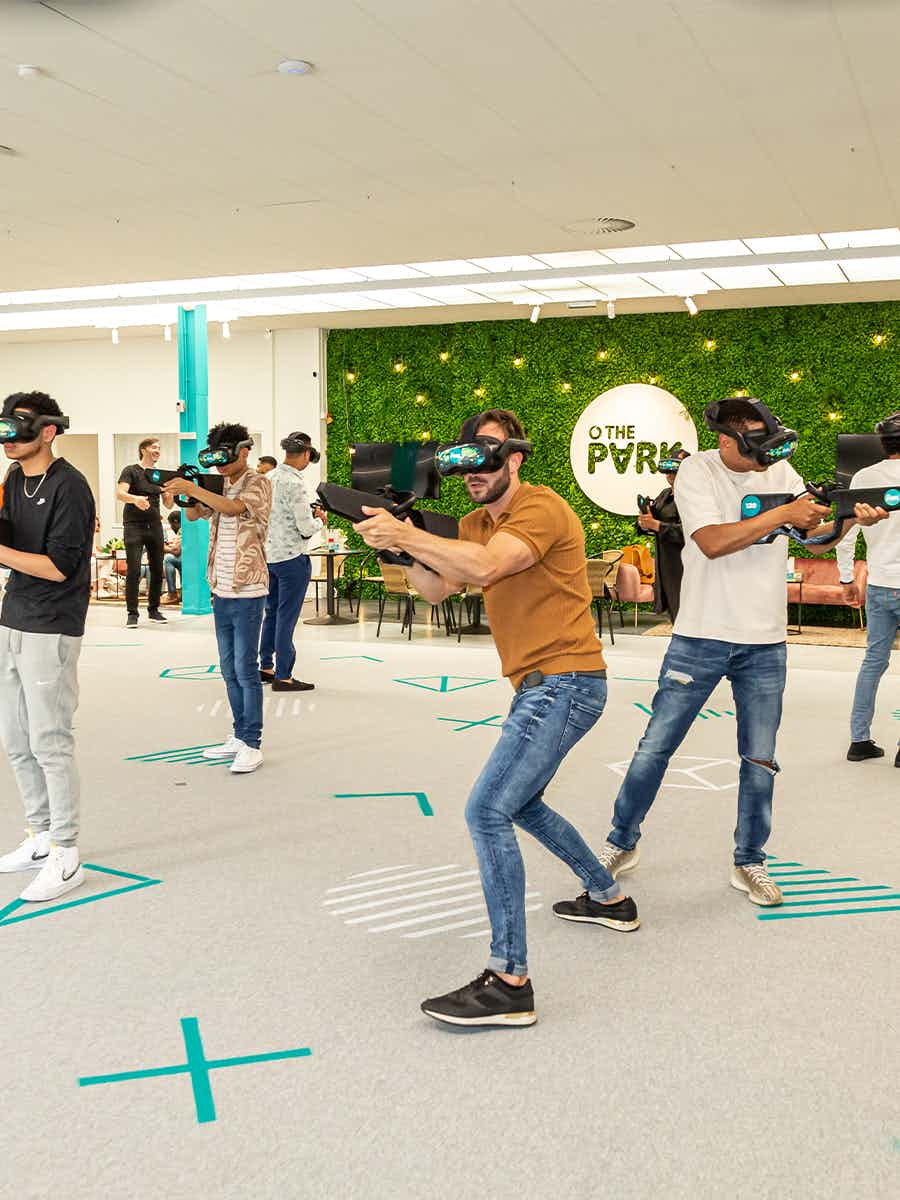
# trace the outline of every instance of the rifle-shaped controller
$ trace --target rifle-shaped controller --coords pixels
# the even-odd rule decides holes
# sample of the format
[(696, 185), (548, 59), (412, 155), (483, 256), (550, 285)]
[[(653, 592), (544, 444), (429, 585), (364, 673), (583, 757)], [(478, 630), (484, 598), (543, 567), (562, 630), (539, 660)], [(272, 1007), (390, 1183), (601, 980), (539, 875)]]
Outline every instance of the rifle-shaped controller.
[[(758, 540), (757, 544), (770, 544), (779, 536), (787, 536), (804, 545), (834, 545), (842, 538), (845, 526), (855, 518), (855, 505), (862, 504), (884, 509), (890, 513), (900, 511), (900, 488), (892, 487), (856, 489), (846, 489), (835, 483), (819, 483), (806, 482), (806, 492), (821, 504), (834, 507), (834, 529), (830, 534), (811, 536), (794, 526), (781, 526)], [(761, 493), (744, 495), (741, 507), (741, 519), (748, 519), (789, 503), (798, 498), (795, 494)]]
[[(145, 468), (145, 475), (149, 482), (161, 486), (177, 478), (193, 481), (199, 486), (218, 495), (224, 495), (224, 477), (218, 474), (203, 474), (199, 466), (192, 464), (183, 463), (175, 470), (169, 470), (158, 468)], [(180, 508), (192, 507), (198, 503), (196, 499), (176, 494), (175, 501)]]
[[(420, 511), (413, 508), (417, 497), (412, 493), (398, 493), (388, 489), (375, 493), (369, 493), (326, 482), (318, 486), (317, 493), (325, 510), (356, 525), (367, 519), (368, 515), (361, 510), (365, 507), (385, 509), (398, 519), (408, 518), (418, 528), (437, 536), (453, 539), (458, 538), (458, 521), (454, 517), (427, 510)], [(397, 553), (385, 550), (378, 552), (378, 558), (385, 563), (411, 567), (416, 561), (406, 551)]]

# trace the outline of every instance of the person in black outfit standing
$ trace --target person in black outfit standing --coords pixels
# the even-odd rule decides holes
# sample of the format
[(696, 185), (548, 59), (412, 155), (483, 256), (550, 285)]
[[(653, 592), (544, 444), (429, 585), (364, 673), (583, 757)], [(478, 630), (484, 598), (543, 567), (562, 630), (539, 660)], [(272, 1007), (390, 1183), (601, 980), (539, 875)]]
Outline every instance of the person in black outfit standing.
[(660, 471), (666, 475), (667, 487), (649, 504), (649, 511), (640, 513), (637, 520), (638, 528), (644, 532), (653, 532), (655, 539), (654, 611), (659, 614), (668, 611), (673, 624), (678, 615), (682, 574), (682, 550), (685, 544), (681, 523), (674, 497), (674, 485), (677, 472), (682, 461), (690, 455), (686, 450), (679, 450), (668, 459), (660, 460)]
[[(146, 476), (146, 469), (154, 466), (160, 457), (160, 445), (158, 439), (149, 436), (139, 443), (139, 463), (125, 467), (120, 475), (117, 490), (117, 498), (124, 503), (123, 520), (127, 568), (126, 585), (127, 628), (136, 627), (139, 619), (138, 600), (142, 556), (146, 548), (149, 569), (148, 598), (148, 616), (150, 620), (165, 623), (166, 619), (159, 609), (163, 583), (164, 540), (160, 512), (161, 488), (149, 482)], [(172, 503), (164, 499), (167, 509)]]

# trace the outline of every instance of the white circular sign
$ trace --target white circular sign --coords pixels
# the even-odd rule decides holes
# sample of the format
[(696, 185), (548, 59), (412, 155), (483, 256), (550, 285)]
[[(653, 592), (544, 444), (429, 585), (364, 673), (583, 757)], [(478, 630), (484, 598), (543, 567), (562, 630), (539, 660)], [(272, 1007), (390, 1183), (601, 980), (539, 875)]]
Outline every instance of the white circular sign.
[(689, 412), (675, 396), (661, 388), (645, 384), (627, 384), (614, 387), (598, 396), (585, 408), (573, 431), (570, 447), (571, 468), (582, 491), (600, 508), (620, 515), (633, 515), (638, 513), (637, 494), (656, 495), (662, 478), (657, 475), (659, 460), (681, 448), (695, 454), (698, 446), (697, 432)]

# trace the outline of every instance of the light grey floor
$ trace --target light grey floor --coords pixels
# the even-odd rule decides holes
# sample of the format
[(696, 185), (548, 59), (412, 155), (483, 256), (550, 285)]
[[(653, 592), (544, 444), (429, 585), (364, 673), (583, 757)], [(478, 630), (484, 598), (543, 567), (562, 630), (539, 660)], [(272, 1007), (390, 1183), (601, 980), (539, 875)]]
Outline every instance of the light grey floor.
[[(217, 661), (209, 619), (175, 617), (168, 627), (124, 631), (120, 609), (92, 613), (82, 660), (78, 735), (84, 782), (83, 858), (90, 863), (163, 881), (155, 886), (0, 927), (3, 1109), (0, 1195), (90, 1197), (434, 1197), (508, 1194), (529, 1198), (880, 1198), (900, 1195), (897, 1011), (900, 912), (830, 915), (840, 904), (790, 910), (830, 914), (767, 922), (728, 883), (736, 772), (735, 729), (725, 691), (693, 730), (646, 826), (642, 865), (628, 881), (644, 923), (633, 936), (560, 923), (549, 908), (579, 889), (562, 865), (527, 840), (530, 954), (540, 1021), (531, 1029), (451, 1033), (420, 1015), (419, 1000), (476, 976), (487, 955), (486, 927), (462, 814), (466, 793), (498, 734), (488, 725), (459, 730), (443, 717), (475, 722), (504, 713), (511, 698), (489, 639), (449, 640), (418, 628), (410, 646), (392, 621), (376, 643), (372, 622), (337, 630), (300, 628), (298, 673), (318, 684), (312, 695), (269, 702), (263, 769), (248, 778), (192, 763), (132, 759), (216, 741), (228, 731), (221, 682), (201, 671)], [(771, 852), (781, 859), (900, 895), (900, 775), (889, 763), (846, 764), (847, 712), (860, 651), (793, 647)], [(642, 731), (665, 639), (628, 637), (609, 651), (611, 702), (599, 727), (568, 759), (548, 798), (598, 844), (605, 834), (619, 775)], [(196, 1016), (209, 1060), (309, 1047), (311, 1056), (212, 1070), (216, 1122), (198, 1124), (190, 1078), (183, 1073), (79, 1088), (78, 1078), (185, 1063), (180, 1019)], [(891, 748), (900, 727), (896, 663), (881, 689), (876, 736)], [(18, 842), (21, 816), (7, 767), (1, 767), (0, 842)], [(425, 793), (435, 815), (423, 816), (415, 797), (336, 799), (338, 793)], [(131, 882), (93, 872), (79, 899)], [(18, 894), (20, 878), (0, 876), (0, 908)], [(442, 693), (398, 682), (441, 683), (479, 685)], [(196, 679), (160, 675), (169, 669), (201, 668)]]

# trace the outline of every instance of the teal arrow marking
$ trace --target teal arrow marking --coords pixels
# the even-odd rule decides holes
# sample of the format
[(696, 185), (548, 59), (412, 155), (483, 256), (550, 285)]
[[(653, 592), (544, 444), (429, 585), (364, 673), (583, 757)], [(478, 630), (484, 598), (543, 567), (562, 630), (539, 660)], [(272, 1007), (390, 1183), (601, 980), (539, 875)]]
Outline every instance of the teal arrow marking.
[(221, 672), (217, 663), (209, 665), (203, 665), (167, 668), (162, 671), (159, 677), (164, 679), (201, 680), (212, 678), (221, 679)]
[(405, 797), (414, 797), (417, 801), (423, 815), (433, 817), (434, 813), (425, 792), (398, 792), (396, 793), (351, 793), (335, 794), (334, 798), (338, 799), (347, 798), (382, 798)]
[(210, 1123), (216, 1121), (216, 1110), (211, 1088), (210, 1071), (229, 1067), (311, 1056), (312, 1052), (309, 1047), (215, 1060), (208, 1059), (205, 1054), (197, 1017), (181, 1018), (182, 1035), (185, 1045), (186, 1063), (176, 1065), (79, 1078), (77, 1083), (82, 1087), (148, 1078), (185, 1074), (190, 1074), (197, 1119), (198, 1123)]
[[(406, 679), (398, 678), (393, 681), (403, 684), (435, 692), (444, 693), (462, 690), (495, 682), (495, 680), (472, 677), (437, 675), (436, 676), (412, 677)], [(467, 681), (458, 684), (454, 682), (451, 687), (451, 681), (463, 680)], [(437, 681), (437, 686), (430, 685), (429, 680)]]
[[(17, 899), (0, 909), (0, 926), (17, 923), (72, 908), (77, 907), (160, 884), (160, 880), (92, 864), (85, 863), (81, 865), (86, 870), (134, 881), (130, 885), (83, 897), (75, 900), (49, 906), (39, 906)], [(29, 910), (19, 914), (20, 909)]]
[(439, 721), (457, 724), (456, 732), (465, 731), (478, 726), (484, 726), (492, 728), (500, 728), (492, 723), (498, 720), (503, 720), (502, 714), (498, 714), (481, 720), (468, 720), (455, 718), (437, 717), (438, 722)]
[(223, 759), (207, 759), (203, 757), (202, 751), (220, 743), (209, 743), (200, 745), (173, 749), (136, 756), (127, 756), (123, 761), (154, 762), (159, 762), (186, 765), (222, 765)]
[(332, 661), (341, 660), (362, 659), (374, 662), (382, 663), (385, 660), (367, 655), (348, 655), (346, 656), (327, 656), (320, 659), (320, 661)]

